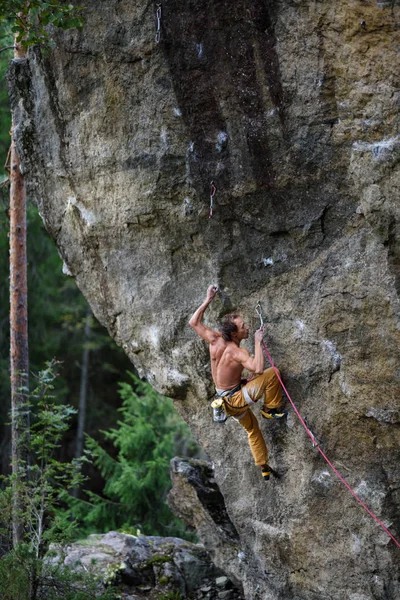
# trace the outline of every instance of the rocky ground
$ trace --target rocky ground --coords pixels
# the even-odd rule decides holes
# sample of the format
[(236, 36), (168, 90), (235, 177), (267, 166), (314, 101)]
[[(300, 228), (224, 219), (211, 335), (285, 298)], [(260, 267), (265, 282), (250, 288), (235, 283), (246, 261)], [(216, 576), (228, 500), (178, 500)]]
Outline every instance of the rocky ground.
[(72, 569), (89, 571), (100, 576), (105, 586), (112, 586), (123, 600), (179, 600), (187, 598), (193, 600), (243, 600), (243, 595), (223, 573), (213, 565), (209, 555), (202, 545), (192, 543), (176, 538), (165, 538), (140, 535), (136, 536), (115, 532), (110, 532), (104, 535), (91, 535), (86, 539), (71, 545), (63, 553), (63, 563)]

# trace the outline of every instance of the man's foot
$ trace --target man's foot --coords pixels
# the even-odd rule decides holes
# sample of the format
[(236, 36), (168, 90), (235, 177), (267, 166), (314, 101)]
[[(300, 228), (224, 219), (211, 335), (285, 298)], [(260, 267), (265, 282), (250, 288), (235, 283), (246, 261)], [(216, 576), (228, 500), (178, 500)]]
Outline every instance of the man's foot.
[(264, 481), (268, 481), (270, 478), (271, 473), (274, 477), (279, 479), (281, 476), (278, 472), (273, 469), (269, 464), (266, 464), (261, 467), (262, 478), (263, 476)]
[(268, 481), (272, 472), (272, 471), (271, 467), (267, 464), (262, 467), (262, 476), (264, 480), (264, 481)]
[(261, 410), (261, 414), (263, 418), (268, 419), (273, 419), (277, 420), (282, 419), (287, 416), (288, 412), (283, 410), (280, 408), (270, 409), (263, 407)]

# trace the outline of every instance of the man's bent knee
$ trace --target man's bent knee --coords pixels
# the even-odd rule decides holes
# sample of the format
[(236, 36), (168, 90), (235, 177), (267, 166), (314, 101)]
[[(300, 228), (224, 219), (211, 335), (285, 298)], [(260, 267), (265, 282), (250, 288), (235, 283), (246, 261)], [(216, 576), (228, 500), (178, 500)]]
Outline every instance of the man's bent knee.
[(273, 376), (277, 377), (278, 374), (280, 377), (280, 371), (279, 369), (275, 367), (275, 368), (270, 367), (266, 369), (265, 369), (263, 373), (265, 375)]

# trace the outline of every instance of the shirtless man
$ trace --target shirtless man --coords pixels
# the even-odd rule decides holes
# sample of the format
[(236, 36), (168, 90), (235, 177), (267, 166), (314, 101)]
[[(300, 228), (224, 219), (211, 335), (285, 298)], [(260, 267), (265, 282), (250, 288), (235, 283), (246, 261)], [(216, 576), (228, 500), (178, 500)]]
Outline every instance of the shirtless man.
[[(280, 410), (282, 402), (282, 389), (278, 378), (272, 368), (264, 370), (264, 357), (261, 344), (264, 331), (263, 327), (256, 331), (254, 336), (255, 344), (254, 358), (246, 349), (240, 347), (241, 341), (249, 337), (249, 328), (238, 314), (227, 315), (223, 320), (221, 330), (215, 331), (203, 324), (202, 320), (206, 309), (213, 300), (218, 291), (217, 286), (209, 285), (206, 299), (189, 320), (189, 324), (201, 338), (205, 340), (209, 345), (213, 380), (215, 384), (217, 396), (223, 398), (225, 412), (236, 419), (248, 433), (249, 444), (256, 465), (261, 467), (263, 479), (268, 480), (271, 472), (275, 474), (268, 464), (268, 451), (256, 418), (249, 407), (260, 399), (264, 399), (261, 415), (267, 419), (281, 419), (286, 416), (286, 412)], [(259, 375), (250, 381), (242, 384), (241, 377), (243, 368)]]

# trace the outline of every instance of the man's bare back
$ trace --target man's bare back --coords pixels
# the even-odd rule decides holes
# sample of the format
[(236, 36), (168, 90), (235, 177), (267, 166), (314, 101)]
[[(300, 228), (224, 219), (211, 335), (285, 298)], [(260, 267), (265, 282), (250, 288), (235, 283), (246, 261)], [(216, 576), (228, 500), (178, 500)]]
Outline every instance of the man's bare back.
[(227, 390), (232, 389), (237, 386), (240, 382), (243, 368), (241, 362), (236, 358), (235, 351), (238, 347), (232, 342), (225, 342), (221, 336), (217, 339), (215, 343), (210, 343), (209, 349), (211, 360), (211, 366), (213, 379), (217, 389), (222, 389)]

